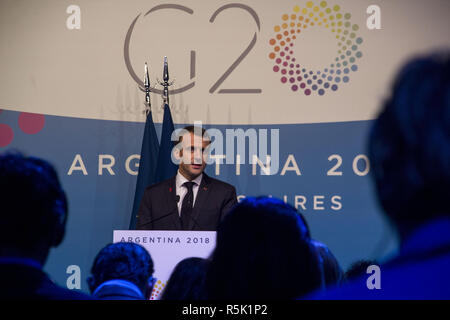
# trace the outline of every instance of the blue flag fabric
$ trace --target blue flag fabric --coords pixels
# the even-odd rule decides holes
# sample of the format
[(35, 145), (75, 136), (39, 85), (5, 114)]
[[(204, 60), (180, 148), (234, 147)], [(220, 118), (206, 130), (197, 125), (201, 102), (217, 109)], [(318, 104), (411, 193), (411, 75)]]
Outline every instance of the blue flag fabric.
[(131, 230), (135, 229), (137, 220), (137, 216), (141, 200), (146, 187), (156, 183), (155, 175), (157, 164), (159, 145), (157, 136), (151, 112), (149, 112), (147, 116), (142, 143), (140, 160), (139, 163), (139, 168), (137, 180), (132, 214), (129, 226)]
[(174, 131), (174, 126), (169, 106), (165, 103), (164, 110), (164, 115), (161, 135), (161, 139), (155, 176), (155, 181), (158, 182), (162, 181), (174, 176), (178, 170), (178, 166), (172, 162), (171, 155), (172, 150), (175, 144), (171, 139), (172, 132)]

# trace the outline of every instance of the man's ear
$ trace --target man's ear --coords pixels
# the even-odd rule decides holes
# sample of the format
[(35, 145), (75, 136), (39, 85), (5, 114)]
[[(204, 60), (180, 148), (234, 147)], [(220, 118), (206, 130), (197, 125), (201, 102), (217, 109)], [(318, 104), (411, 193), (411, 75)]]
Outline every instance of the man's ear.
[(177, 148), (173, 148), (171, 157), (174, 164), (179, 165), (182, 161), (182, 149)]
[(52, 223), (53, 223), (51, 239), (51, 247), (58, 247), (64, 239), (66, 223), (67, 219), (67, 199), (64, 191), (60, 190), (58, 198), (54, 201), (52, 209)]

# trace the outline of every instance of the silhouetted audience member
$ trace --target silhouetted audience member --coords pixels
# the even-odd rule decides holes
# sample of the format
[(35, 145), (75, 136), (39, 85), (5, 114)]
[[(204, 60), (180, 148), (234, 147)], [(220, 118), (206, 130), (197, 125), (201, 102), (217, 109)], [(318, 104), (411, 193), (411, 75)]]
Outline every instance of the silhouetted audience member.
[(323, 287), (327, 288), (332, 286), (339, 285), (344, 281), (344, 273), (338, 261), (329, 248), (324, 244), (316, 240), (312, 240), (312, 243), (315, 248), (318, 255), (320, 259), (319, 262), (320, 263), (323, 275), (322, 278)]
[(99, 252), (94, 261), (91, 270), (91, 276), (87, 279), (90, 290), (93, 296), (102, 300), (149, 300), (156, 279), (152, 276), (154, 271), (154, 265), (150, 254), (140, 244), (120, 242), (107, 245)]
[(204, 288), (205, 277), (208, 265), (208, 260), (201, 258), (193, 257), (191, 258), (187, 258), (179, 262), (174, 269), (162, 294), (161, 300), (203, 300), (206, 298)]
[(350, 280), (355, 279), (362, 276), (367, 276), (367, 268), (372, 265), (379, 265), (378, 261), (372, 260), (359, 260), (355, 262), (351, 264), (351, 265), (345, 273), (345, 277), (346, 281)]
[(56, 172), (52, 165), (41, 159), (26, 156), (16, 153), (0, 155), (0, 281), (1, 285), (0, 299), (43, 299), (47, 300), (60, 299), (91, 299), (87, 295), (60, 287), (53, 283), (42, 269), (46, 261), (51, 248), (59, 246), (64, 237), (68, 210), (66, 196), (61, 186)]
[(261, 197), (259, 198), (247, 198), (233, 208), (231, 212), (224, 218), (218, 229), (216, 247), (213, 253), (206, 279), (206, 288), (209, 299), (217, 300), (230, 299), (240, 300), (267, 299), (275, 300), (282, 299), (291, 299), (305, 294), (321, 286), (321, 276), (316, 254), (308, 236), (308, 231), (295, 209), (291, 206), (277, 199)]
[(410, 62), (400, 71), (394, 84), (392, 94), (387, 100), (379, 116), (375, 121), (369, 139), (369, 156), (378, 198), (386, 214), (396, 227), (401, 241), (399, 255), (391, 261), (381, 266), (380, 284), (381, 289), (368, 289), (365, 281), (357, 281), (336, 291), (327, 294), (325, 298), (388, 299), (450, 299), (450, 274), (448, 270), (450, 262), (450, 160), (450, 52), (420, 57)]
[(308, 224), (303, 214), (299, 213), (301, 219), (307, 230), (307, 236), (310, 238), (318, 256), (318, 260), (321, 268), (322, 278), (322, 288), (330, 287), (334, 285), (339, 285), (344, 279), (344, 273), (338, 261), (329, 248), (323, 243), (317, 240), (312, 239), (310, 229)]

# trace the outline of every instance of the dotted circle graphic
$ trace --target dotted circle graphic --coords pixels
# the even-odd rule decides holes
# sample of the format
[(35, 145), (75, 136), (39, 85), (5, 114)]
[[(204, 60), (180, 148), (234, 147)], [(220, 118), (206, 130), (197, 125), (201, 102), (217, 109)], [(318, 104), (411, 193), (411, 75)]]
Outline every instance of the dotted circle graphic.
[[(339, 5), (329, 6), (325, 0), (317, 3), (313, 1), (307, 1), (305, 9), (295, 5), (291, 14), (283, 14), (279, 25), (274, 26), (275, 36), (268, 41), (272, 48), (268, 58), (274, 61), (272, 70), (280, 75), (280, 81), (284, 84), (289, 85), (293, 92), (303, 92), (307, 97), (314, 93), (322, 96), (328, 91), (337, 91), (342, 83), (348, 83), (352, 72), (359, 70), (357, 62), (363, 55), (360, 48), (364, 39), (356, 34), (360, 26), (351, 23), (351, 13), (342, 13)], [(335, 36), (337, 44), (336, 58), (321, 70), (311, 70), (296, 60), (294, 53), (294, 41), (308, 28), (317, 26), (329, 29)]]
[(166, 284), (166, 282), (162, 282), (161, 280), (158, 280), (155, 284), (153, 288), (152, 293), (150, 299), (151, 300), (156, 300), (162, 292)]

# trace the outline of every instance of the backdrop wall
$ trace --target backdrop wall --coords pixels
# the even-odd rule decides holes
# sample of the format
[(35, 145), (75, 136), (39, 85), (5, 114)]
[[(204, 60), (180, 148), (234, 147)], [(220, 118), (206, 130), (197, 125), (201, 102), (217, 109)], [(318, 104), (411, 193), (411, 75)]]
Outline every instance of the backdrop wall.
[[(263, 175), (259, 168), (245, 163), (238, 167), (234, 164), (210, 165), (206, 173), (235, 185), (239, 196), (266, 195), (283, 198), (304, 213), (312, 230), (313, 237), (328, 244), (344, 268), (357, 259), (368, 258), (381, 259), (395, 250), (397, 242), (394, 234), (377, 207), (370, 179), (370, 166), (366, 160), (366, 135), (398, 68), (411, 56), (449, 45), (449, 1), (374, 0), (318, 1), (245, 1), (238, 4), (225, 1), (47, 1), (0, 1), (0, 153), (13, 148), (48, 159), (56, 165), (70, 202), (70, 213), (66, 238), (62, 246), (51, 253), (46, 269), (58, 283), (65, 285), (67, 265), (80, 265), (82, 274), (82, 290), (88, 290), (85, 281), (94, 257), (100, 248), (112, 241), (112, 230), (129, 228), (144, 121), (143, 107), (144, 96), (138, 87), (143, 78), (144, 62), (148, 62), (152, 84), (162, 77), (162, 56), (168, 56), (171, 78), (175, 79), (171, 97), (172, 115), (177, 128), (198, 121), (224, 132), (234, 129), (279, 130), (280, 168), (274, 175)], [(152, 94), (153, 115), (158, 134), (163, 114), (160, 95)], [(380, 16), (381, 29), (369, 29)], [(372, 11), (371, 5), (377, 5), (381, 12)]]

